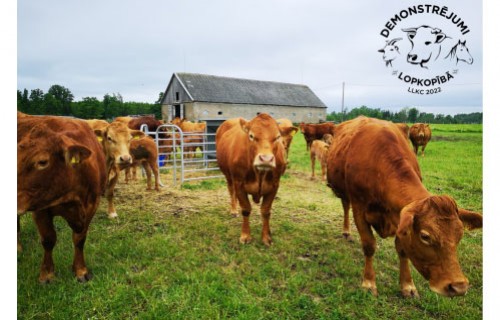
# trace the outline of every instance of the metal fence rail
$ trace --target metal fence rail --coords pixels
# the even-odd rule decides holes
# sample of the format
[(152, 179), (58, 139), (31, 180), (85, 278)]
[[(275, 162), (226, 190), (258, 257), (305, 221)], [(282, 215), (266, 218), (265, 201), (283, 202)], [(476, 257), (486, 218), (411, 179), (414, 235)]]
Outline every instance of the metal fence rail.
[(170, 124), (166, 124), (158, 127), (156, 131), (149, 131), (147, 125), (142, 125), (140, 129), (145, 133), (153, 137), (156, 143), (158, 151), (158, 164), (161, 169), (172, 171), (173, 184), (182, 183), (189, 181), (220, 178), (224, 177), (220, 172), (216, 162), (215, 139), (215, 133), (207, 133), (207, 131), (191, 132), (184, 132), (176, 125)]

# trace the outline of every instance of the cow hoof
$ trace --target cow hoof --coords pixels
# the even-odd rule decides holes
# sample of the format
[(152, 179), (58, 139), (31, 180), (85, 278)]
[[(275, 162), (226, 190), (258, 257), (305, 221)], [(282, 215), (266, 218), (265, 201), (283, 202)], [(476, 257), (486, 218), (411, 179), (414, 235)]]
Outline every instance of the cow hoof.
[(362, 288), (370, 293), (375, 297), (379, 296), (378, 295), (378, 291), (374, 282), (368, 281), (363, 281)]
[(108, 216), (109, 219), (113, 219), (118, 217), (117, 213), (115, 212), (111, 212), (113, 213), (109, 213)]
[(342, 234), (344, 239), (350, 242), (354, 242), (354, 240), (351, 235), (352, 234), (346, 233), (344, 233)]
[(413, 285), (412, 287), (408, 287), (404, 289), (402, 289), (401, 293), (404, 298), (419, 298), (419, 295), (417, 290)]
[(49, 273), (45, 274), (41, 274), (39, 278), (39, 283), (42, 284), (48, 284), (54, 280), (55, 278), (55, 277), (54, 273)]
[(77, 278), (78, 282), (83, 283), (84, 283), (91, 280), (93, 277), (93, 275), (89, 272), (85, 273), (85, 274), (81, 276), (77, 276)]
[(249, 235), (242, 235), (240, 238), (240, 243), (243, 244), (247, 244), (251, 242), (252, 240), (251, 236)]
[(268, 247), (270, 247), (272, 243), (272, 239), (270, 238), (263, 238), (262, 240), (265, 246), (266, 245)]

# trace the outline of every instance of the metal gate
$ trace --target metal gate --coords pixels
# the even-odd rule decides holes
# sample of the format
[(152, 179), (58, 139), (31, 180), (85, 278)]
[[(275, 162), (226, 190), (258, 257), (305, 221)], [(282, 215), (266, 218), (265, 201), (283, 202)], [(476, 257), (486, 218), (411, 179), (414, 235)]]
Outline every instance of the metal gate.
[(215, 139), (215, 133), (208, 133), (207, 130), (195, 132), (184, 132), (176, 125), (170, 124), (166, 124), (158, 127), (156, 131), (149, 131), (147, 125), (142, 125), (140, 130), (153, 137), (156, 143), (158, 151), (158, 164), (161, 171), (171, 172), (174, 185), (188, 181), (218, 178), (224, 177), (220, 172), (216, 162)]

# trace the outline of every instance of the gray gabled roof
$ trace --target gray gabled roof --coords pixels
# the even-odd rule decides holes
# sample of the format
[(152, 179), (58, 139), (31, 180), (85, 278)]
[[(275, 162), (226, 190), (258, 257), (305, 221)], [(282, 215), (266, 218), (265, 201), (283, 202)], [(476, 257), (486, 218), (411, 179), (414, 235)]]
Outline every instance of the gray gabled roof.
[(326, 106), (312, 91), (308, 86), (304, 85), (285, 83), (234, 78), (190, 73), (175, 73), (175, 75), (181, 82), (193, 101), (205, 102), (247, 104), (262, 105), (271, 105), (326, 108)]

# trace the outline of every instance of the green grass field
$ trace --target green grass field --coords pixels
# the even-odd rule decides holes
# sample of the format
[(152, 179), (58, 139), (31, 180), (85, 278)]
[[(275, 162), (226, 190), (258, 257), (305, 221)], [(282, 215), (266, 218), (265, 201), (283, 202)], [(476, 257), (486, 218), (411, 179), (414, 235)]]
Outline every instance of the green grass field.
[[(378, 248), (375, 257), (379, 298), (374, 298), (360, 288), (364, 260), (356, 228), (352, 223), (354, 242), (347, 242), (341, 237), (342, 211), (340, 202), (322, 181), (310, 179), (310, 163), (302, 134), (296, 134), (290, 154), (291, 165), (282, 180), (271, 218), (274, 245), (267, 249), (260, 241), (261, 222), (256, 205), (250, 218), (254, 241), (246, 246), (238, 243), (242, 218), (229, 215), (229, 198), (224, 180), (208, 180), (174, 188), (165, 173), (161, 180), (167, 185), (159, 192), (145, 190), (145, 181), (138, 181), (127, 185), (120, 183), (115, 197), (119, 218), (110, 221), (106, 216), (106, 203), (102, 201), (91, 225), (85, 249), (87, 265), (95, 276), (90, 282), (83, 284), (77, 282), (71, 271), (73, 252), (70, 229), (61, 218), (55, 218), (59, 241), (53, 251), (57, 278), (52, 284), (40, 285), (37, 280), (43, 252), (34, 223), (28, 214), (21, 218), (24, 251), (17, 254), (17, 316), (21, 319), (319, 319), (482, 319), (483, 290), (482, 231), (466, 231), (458, 249), (461, 266), (472, 286), (466, 296), (449, 299), (433, 293), (422, 276), (412, 268), (414, 280), (420, 294), (420, 299), (403, 299), (399, 293), (399, 265), (393, 239), (377, 239)], [(419, 157), (424, 183), (432, 193), (452, 195), (460, 206), (482, 212), (482, 125), (432, 125), (433, 137), (426, 150), (425, 158)], [(317, 163), (316, 173), (321, 172)]]

